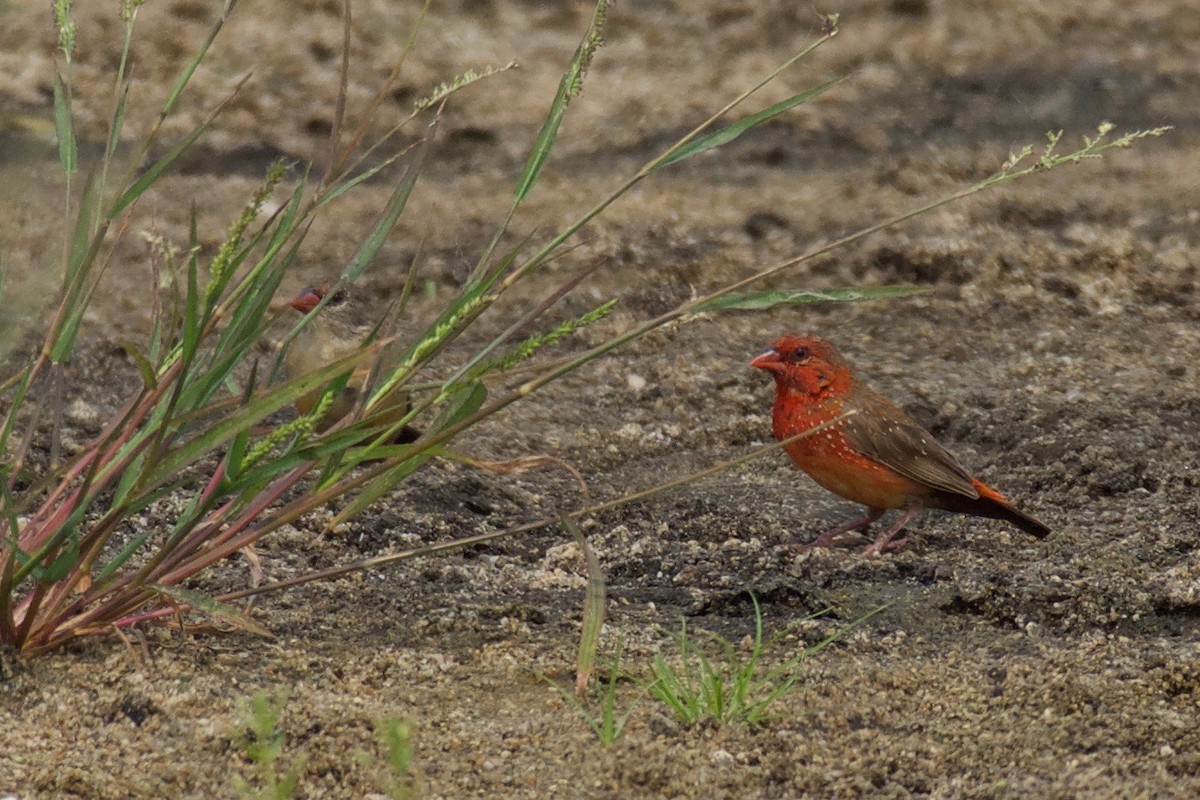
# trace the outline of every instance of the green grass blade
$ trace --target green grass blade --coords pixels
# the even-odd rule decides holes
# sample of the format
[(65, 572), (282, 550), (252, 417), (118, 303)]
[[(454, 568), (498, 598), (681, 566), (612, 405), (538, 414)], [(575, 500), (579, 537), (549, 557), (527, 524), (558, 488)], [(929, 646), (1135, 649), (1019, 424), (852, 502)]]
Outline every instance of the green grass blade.
[(571, 101), (581, 90), (583, 80), (594, 56), (602, 41), (601, 34), (606, 20), (607, 10), (612, 0), (598, 0), (591, 25), (577, 49), (568, 68), (561, 79), (557, 92), (515, 189), (516, 203), (522, 202), (536, 183), (557, 137), (565, 112)]
[(247, 349), (246, 345), (258, 339), (267, 324), (266, 318), (270, 311), (271, 302), (289, 265), (293, 263), (297, 251), (293, 249), (285, 255), (272, 258), (276, 262), (274, 268), (267, 274), (260, 273), (250, 286), (248, 295), (236, 305), (214, 349), (215, 354), (226, 353), (235, 349), (241, 354)]
[(50, 358), (53, 363), (60, 364), (69, 359), (79, 327), (89, 302), (94, 283), (90, 287), (88, 278), (102, 239), (100, 234), (93, 236), (95, 218), (93, 212), (100, 187), (94, 173), (88, 173), (71, 238), (67, 270), (64, 282), (66, 293), (60, 305), (55, 322), (57, 328), (51, 332), (52, 341)]
[(570, 98), (568, 93), (570, 72), (562, 77), (555, 99), (539, 133), (524, 169), (516, 185), (515, 194), (518, 202), (523, 201), (535, 184), (555, 141)]
[[(372, 479), (350, 503), (328, 526), (332, 528), (360, 512), (397, 486), (435, 454), (427, 450), (418, 453)], [(465, 388), (451, 404), (442, 411), (430, 427), (430, 431), (441, 431), (455, 425), (478, 411), (487, 398), (487, 389), (479, 380)], [(377, 456), (379, 450), (384, 448), (386, 443), (378, 443), (378, 446), (367, 446), (354, 453), (354, 460), (336, 474), (341, 475), (355, 464)]]
[(220, 602), (201, 592), (177, 586), (169, 586), (156, 584), (151, 588), (156, 592), (186, 606), (227, 623), (240, 630), (266, 638), (274, 638), (273, 634), (266, 628), (232, 606)]
[(171, 114), (180, 97), (209, 50), (232, 11), (238, 0), (225, 0), (221, 14), (211, 29), (206, 39), (183, 70), (172, 89), (160, 114), (160, 120), (164, 119)]
[(368, 180), (389, 167), (401, 158), (405, 151), (403, 150), (392, 155), (382, 162), (353, 175), (337, 184), (323, 194), (317, 199), (315, 207), (319, 208), (329, 204), (356, 186)]
[(68, 175), (73, 174), (78, 168), (77, 142), (75, 136), (67, 90), (60, 75), (56, 72), (53, 85), (53, 94), (55, 114), (55, 127), (60, 161), (63, 171)]
[[(78, 538), (78, 530), (87, 510), (87, 505), (79, 505), (73, 509), (71, 513), (59, 527), (32, 554), (27, 554), (18, 548), (13, 550), (20, 567), (14, 572), (13, 585), (18, 585), (27, 577), (31, 575), (38, 581), (56, 582), (67, 576), (79, 557)], [(49, 567), (41, 567), (42, 563), (58, 548), (63, 548)]]
[(370, 263), (394, 227), (405, 207), (422, 169), (427, 154), (436, 135), (438, 121), (436, 117), (431, 124), (425, 138), (408, 167), (402, 180), (393, 193), (383, 213), (371, 232), (362, 243), (341, 275), (340, 281), (352, 282), (358, 278)]
[(605, 732), (602, 719), (596, 717), (581, 700), (565, 689), (545, 674), (538, 672), (537, 676), (559, 694), (567, 704), (574, 708), (579, 715), (586, 721), (598, 740), (603, 742), (605, 738)]
[(479, 409), (487, 398), (487, 389), (481, 381), (475, 381), (459, 390), (456, 401), (449, 406), (435, 421), (430, 429), (435, 431), (450, 427), (462, 421)]
[[(242, 469), (250, 438), (250, 433), (248, 429), (239, 432), (234, 436), (226, 456), (226, 480), (236, 482)], [(246, 381), (241, 400), (243, 406), (250, 402), (257, 380), (257, 373), (258, 365), (256, 361), (251, 368), (251, 373)]]
[[(71, 535), (66, 537), (62, 544), (60, 552), (49, 565), (35, 567), (31, 573), (36, 580), (48, 583), (57, 583), (69, 575), (79, 560), (80, 554), (77, 535), (72, 531)], [(42, 561), (38, 558), (37, 563)]]
[[(331, 529), (364, 510), (379, 499), (432, 457), (434, 453), (427, 450), (415, 454), (410, 458), (371, 480), (345, 509), (340, 512), (328, 525)], [(452, 426), (472, 415), (481, 407), (487, 396), (486, 387), (480, 382), (476, 381), (459, 393), (456, 399), (444, 410), (430, 427), (430, 431), (438, 431)], [(366, 447), (356, 457), (356, 462), (376, 456), (376, 448)]]
[(739, 294), (725, 295), (701, 304), (694, 308), (696, 312), (728, 310), (759, 311), (771, 309), (779, 306), (826, 302), (844, 302), (903, 297), (930, 293), (933, 288), (925, 286), (894, 285), (890, 286), (812, 290), (778, 290)]
[[(199, 288), (199, 267), (196, 247), (189, 247), (189, 254), (186, 272), (186, 285), (184, 303), (183, 333), (181, 355), (184, 365), (190, 365), (199, 346), (202, 332), (201, 305), (202, 301)], [(191, 225), (191, 236), (194, 242), (196, 235), (195, 213), (193, 209)]]
[[(122, 471), (120, 478), (114, 490), (113, 499), (113, 505), (125, 505), (129, 499), (129, 494), (137, 484), (143, 470), (146, 456), (144, 452), (132, 459)], [(149, 437), (146, 432), (136, 438), (136, 443), (144, 448), (147, 444)]]
[[(576, 669), (576, 695), (584, 696), (594, 669), (605, 612), (606, 589), (604, 573), (597, 558), (577, 524), (571, 519), (564, 517), (562, 523), (580, 546), (586, 562), (588, 575)], [(615, 681), (616, 667), (612, 673)]]
[[(93, 589), (99, 589), (121, 567), (151, 539), (159, 533), (158, 528), (148, 527), (124, 545), (118, 553), (93, 570)], [(137, 503), (122, 506), (122, 510), (127, 518), (142, 511), (181, 487), (177, 484), (172, 484), (151, 493), (139, 496)], [(188, 508), (183, 512), (183, 516), (190, 515), (197, 500), (193, 499)], [(176, 526), (181, 524), (178, 520)]]
[[(478, 305), (480, 310), (490, 304), (494, 297), (490, 298), (485, 296), (500, 278), (515, 262), (520, 250), (531, 240), (532, 232), (516, 247), (502, 257), (496, 266), (487, 272), (470, 278), (458, 296), (449, 303), (433, 324), (428, 327), (424, 339), (431, 337), (438, 331), (445, 329), (452, 338), (455, 323), (471, 318), (464, 312), (471, 306)], [(481, 261), (477, 268), (482, 267), (485, 261)], [(465, 374), (465, 370), (460, 368), (459, 372)]]
[(366, 484), (358, 495), (332, 520), (326, 526), (327, 530), (332, 530), (352, 517), (360, 513), (380, 499), (433, 457), (433, 452), (425, 451), (414, 456), (377, 476)]
[[(226, 352), (233, 342), (245, 341), (248, 336), (257, 339), (264, 319), (271, 309), (271, 303), (283, 277), (295, 260), (305, 237), (300, 211), (304, 190), (307, 185), (307, 172), (305, 172), (279, 218), (271, 238), (259, 260), (246, 274), (230, 293), (228, 302), (237, 302), (227, 327), (222, 333), (215, 351)], [(267, 379), (268, 383), (274, 381), (282, 364), (285, 346), (296, 335), (294, 331), (278, 343), (278, 354), (274, 359)], [(262, 234), (254, 236), (247, 249), (255, 246), (264, 238)]]
[(843, 76), (791, 97), (706, 136), (697, 139), (673, 153), (654, 168), (658, 169), (696, 155), (705, 151), (731, 142), (752, 128), (818, 96), (844, 81), (849, 76)]
[(112, 161), (120, 142), (120, 137), (123, 127), (131, 85), (126, 82), (119, 97), (108, 136), (105, 152), (106, 163)]
[[(270, 481), (306, 463), (319, 461), (321, 456), (304, 449), (274, 456), (245, 470), (235, 477), (227, 475), (228, 482), (221, 485), (221, 493), (239, 494), (249, 498), (261, 491)], [(345, 450), (344, 444), (340, 449)]]
[(13, 599), (13, 573), (15, 562), (14, 551), (11, 549), (0, 552), (4, 553), (0, 558), (0, 642), (7, 644), (13, 644), (17, 637), (16, 630), (13, 623), (12, 603)]
[(157, 389), (157, 376), (153, 365), (148, 358), (132, 340), (126, 340), (119, 343), (126, 354), (135, 364), (140, 374), (145, 388), (152, 391)]
[(208, 128), (212, 121), (210, 117), (194, 128), (173, 148), (156, 162), (113, 203), (106, 216), (113, 219), (138, 198), (152, 185), (157, 182), (164, 172), (181, 156), (190, 149), (197, 140)]
[(95, 174), (89, 172), (84, 184), (83, 194), (71, 235), (68, 265), (65, 282), (74, 292), (81, 293), (80, 273), (90, 267), (96, 248), (91, 235), (95, 227), (95, 217), (93, 212), (96, 205), (95, 199), (99, 190)]

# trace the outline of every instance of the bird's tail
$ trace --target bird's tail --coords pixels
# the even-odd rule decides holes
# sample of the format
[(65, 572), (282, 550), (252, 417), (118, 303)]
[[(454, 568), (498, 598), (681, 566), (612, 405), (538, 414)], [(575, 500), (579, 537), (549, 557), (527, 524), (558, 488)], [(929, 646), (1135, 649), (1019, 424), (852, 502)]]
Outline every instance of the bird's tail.
[(977, 498), (946, 494), (940, 499), (946, 502), (942, 507), (947, 510), (1006, 521), (1026, 532), (1040, 539), (1045, 537), (1052, 531), (1047, 525), (1035, 517), (1019, 509), (1009, 500), (998, 492), (977, 479), (972, 479), (972, 484), (980, 496)]

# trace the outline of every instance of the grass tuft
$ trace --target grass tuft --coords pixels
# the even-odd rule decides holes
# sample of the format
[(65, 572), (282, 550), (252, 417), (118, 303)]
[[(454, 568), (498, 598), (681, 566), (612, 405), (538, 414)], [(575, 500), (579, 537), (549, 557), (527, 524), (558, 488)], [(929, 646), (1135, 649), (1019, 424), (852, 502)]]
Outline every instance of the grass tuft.
[(572, 693), (545, 675), (538, 675), (550, 686), (586, 721), (599, 742), (606, 747), (610, 746), (622, 736), (630, 719), (639, 706), (642, 699), (652, 690), (644, 686), (622, 711), (618, 708), (620, 683), (635, 682), (633, 677), (621, 667), (623, 641), (618, 641), (614, 655), (609, 667), (607, 680), (597, 689), (598, 697), (594, 703), (588, 701), (586, 693)]
[(279, 725), (289, 698), (283, 693), (272, 695), (266, 692), (260, 692), (247, 699), (240, 700), (238, 706), (240, 731), (236, 738), (247, 760), (251, 762), (253, 776), (249, 779), (235, 774), (232, 779), (235, 791), (243, 800), (287, 800), (295, 795), (305, 764), (304, 759), (293, 759), (291, 765), (283, 765), (281, 758), (287, 740)]
[(421, 796), (421, 784), (414, 769), (414, 748), (411, 725), (398, 719), (386, 719), (376, 724), (380, 751), (383, 756), (378, 757), (364, 751), (357, 754), (355, 759), (374, 774), (376, 783), (383, 795), (392, 800), (407, 800)]
[(723, 725), (760, 725), (771, 720), (773, 706), (797, 688), (805, 662), (881, 609), (876, 610), (833, 633), (820, 642), (769, 666), (787, 631), (764, 641), (762, 612), (757, 598), (751, 593), (754, 610), (754, 632), (747, 650), (713, 632), (701, 632), (709, 647), (705, 647), (690, 634), (685, 619), (675, 639), (679, 652), (671, 659), (658, 654), (654, 661), (651, 680), (645, 684), (647, 691), (669, 709), (680, 724), (688, 726), (704, 723)]

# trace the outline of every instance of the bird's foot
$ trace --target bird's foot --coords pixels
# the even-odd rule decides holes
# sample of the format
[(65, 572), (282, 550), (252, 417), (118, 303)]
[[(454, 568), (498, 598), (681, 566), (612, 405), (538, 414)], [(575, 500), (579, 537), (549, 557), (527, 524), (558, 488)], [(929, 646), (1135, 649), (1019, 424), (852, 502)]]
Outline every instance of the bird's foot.
[(842, 542), (836, 541), (834, 537), (827, 538), (823, 535), (810, 542), (797, 542), (782, 544), (782, 548), (793, 552), (804, 553), (819, 549), (832, 547), (836, 545), (841, 546), (852, 545), (847, 542)]
[(804, 553), (819, 549), (837, 546), (846, 547), (852, 547), (869, 540), (861, 536), (846, 537), (843, 541), (841, 537), (852, 532), (843, 527), (824, 532), (811, 542), (792, 542), (781, 545), (782, 549), (798, 553)]
[[(882, 515), (883, 511), (872, 509), (867, 516), (823, 532), (811, 542), (806, 544), (797, 543), (789, 546), (793, 549), (803, 552), (834, 546), (839, 538), (848, 533), (861, 532), (865, 533), (876, 520)], [(854, 537), (858, 540), (854, 544), (861, 542), (861, 537)]]
[(910, 508), (887, 530), (876, 539), (871, 545), (864, 549), (862, 554), (868, 557), (879, 556), (887, 552), (893, 552), (904, 546), (907, 542), (907, 537), (895, 538), (909, 521), (915, 516), (920, 508)]
[(862, 551), (862, 555), (868, 557), (873, 557), (899, 550), (908, 542), (908, 537), (904, 537), (899, 539), (893, 539), (886, 541), (882, 541), (883, 537), (870, 545)]
[(818, 549), (834, 547), (852, 547), (869, 540), (857, 535), (847, 536), (849, 531), (838, 530), (819, 535), (816, 539), (807, 543), (794, 543), (788, 546), (799, 552), (806, 552)]

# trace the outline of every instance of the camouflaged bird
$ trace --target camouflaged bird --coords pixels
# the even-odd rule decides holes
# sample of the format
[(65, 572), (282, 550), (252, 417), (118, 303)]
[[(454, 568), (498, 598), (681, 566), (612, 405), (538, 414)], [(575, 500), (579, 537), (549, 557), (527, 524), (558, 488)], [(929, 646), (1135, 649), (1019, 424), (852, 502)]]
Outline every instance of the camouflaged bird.
[[(285, 353), (283, 368), (288, 377), (294, 377), (315, 371), (340, 358), (350, 355), (363, 346), (372, 328), (355, 324), (352, 302), (346, 290), (338, 290), (320, 311), (298, 334)], [(324, 432), (355, 409), (360, 401), (363, 388), (370, 375), (370, 366), (365, 366), (355, 370), (316, 426), (317, 432)], [(313, 312), (324, 296), (325, 290), (309, 286), (304, 288), (290, 303), (290, 307), (303, 314)], [(409, 413), (411, 406), (408, 395), (401, 394), (397, 401), (380, 412), (378, 422), (383, 425), (393, 424)], [(320, 387), (296, 399), (295, 406), (301, 414), (310, 414), (324, 392), (324, 387)], [(421, 435), (419, 430), (406, 425), (393, 440), (398, 444), (413, 442)]]

